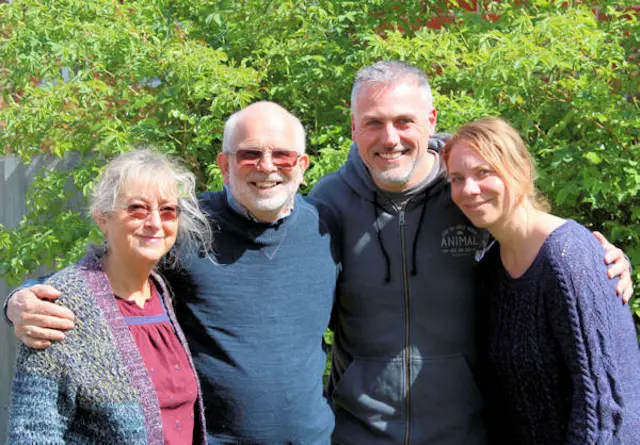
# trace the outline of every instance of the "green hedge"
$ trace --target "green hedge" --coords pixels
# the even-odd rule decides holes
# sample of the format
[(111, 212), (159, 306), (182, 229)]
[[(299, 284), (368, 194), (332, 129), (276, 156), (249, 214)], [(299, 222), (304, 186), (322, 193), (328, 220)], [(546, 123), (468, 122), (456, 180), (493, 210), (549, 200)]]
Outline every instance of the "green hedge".
[[(17, 1), (0, 5), (0, 91), (4, 105), (0, 109), (0, 149), (28, 161), (43, 151), (61, 157), (70, 152), (80, 153), (84, 161), (74, 171), (42, 173), (29, 195), (29, 213), (17, 228), (0, 231), (0, 273), (14, 283), (42, 263), (60, 266), (76, 260), (88, 242), (99, 237), (83, 214), (68, 209), (72, 194), (85, 194), (106, 159), (141, 142), (184, 157), (200, 178), (200, 188), (220, 188), (221, 176), (214, 163), (226, 115), (257, 99), (275, 100), (300, 116), (307, 130), (313, 162), (307, 176), (307, 188), (343, 162), (350, 140), (348, 100), (351, 82), (357, 69), (378, 59), (391, 58), (413, 62), (431, 76), (439, 118), (439, 131), (454, 131), (460, 124), (480, 116), (502, 115), (521, 130), (539, 165), (539, 187), (548, 195), (557, 213), (601, 231), (631, 257), (637, 284), (640, 277), (640, 203), (636, 195), (640, 188), (639, 17), (619, 7), (620, 2), (556, 2), (533, 0), (522, 6), (489, 2), (479, 14), (465, 11), (456, 1), (400, 2), (387, 0), (349, 1), (256, 0), (188, 1), (179, 0), (122, 2), (97, 0)], [(450, 23), (440, 30), (420, 26), (440, 14)], [(640, 315), (639, 299), (633, 305)]]

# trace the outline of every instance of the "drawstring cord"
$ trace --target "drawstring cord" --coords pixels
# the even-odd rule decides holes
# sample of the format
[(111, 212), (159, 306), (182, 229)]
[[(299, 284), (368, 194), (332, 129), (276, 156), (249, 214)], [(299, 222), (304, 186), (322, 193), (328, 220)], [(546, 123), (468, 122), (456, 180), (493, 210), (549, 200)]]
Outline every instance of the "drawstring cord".
[[(386, 272), (384, 279), (386, 283), (390, 282), (390, 258), (382, 239), (381, 228), (378, 219), (380, 214), (379, 213), (380, 206), (377, 200), (377, 194), (374, 192), (373, 200), (374, 204), (374, 224), (377, 234), (377, 239), (385, 260)], [(416, 232), (414, 238), (412, 248), (412, 263), (411, 276), (417, 276), (417, 246), (420, 233), (425, 215), (426, 208), (426, 204), (423, 203), (419, 218)]]
[(416, 277), (417, 273), (417, 262), (416, 257), (417, 247), (417, 243), (419, 236), (421, 230), (426, 208), (426, 203), (423, 203), (421, 211), (415, 236), (414, 237), (412, 252), (412, 266), (411, 275)]
[(385, 258), (386, 268), (385, 282), (387, 283), (390, 282), (390, 259), (388, 253), (385, 248), (382, 240), (381, 229), (378, 220), (379, 215), (378, 211), (379, 209), (379, 205), (377, 201), (377, 195), (374, 191), (373, 201), (374, 205), (374, 226), (377, 232), (377, 238), (384, 257)]

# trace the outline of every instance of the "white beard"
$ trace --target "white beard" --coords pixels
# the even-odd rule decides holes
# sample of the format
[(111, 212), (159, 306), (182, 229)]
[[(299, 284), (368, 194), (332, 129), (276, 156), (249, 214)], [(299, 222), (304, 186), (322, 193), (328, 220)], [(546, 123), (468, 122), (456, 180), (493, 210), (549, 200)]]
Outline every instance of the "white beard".
[[(289, 178), (283, 175), (277, 175), (277, 179), (282, 182), (275, 189), (273, 194), (269, 196), (260, 196), (255, 194), (253, 188), (245, 181), (239, 181), (232, 173), (229, 177), (229, 184), (230, 190), (234, 198), (250, 212), (254, 214), (263, 213), (276, 213), (283, 216), (289, 213), (292, 206), (293, 200), (299, 184), (294, 178)], [(251, 179), (265, 181), (275, 176), (273, 175), (259, 177), (253, 175)]]

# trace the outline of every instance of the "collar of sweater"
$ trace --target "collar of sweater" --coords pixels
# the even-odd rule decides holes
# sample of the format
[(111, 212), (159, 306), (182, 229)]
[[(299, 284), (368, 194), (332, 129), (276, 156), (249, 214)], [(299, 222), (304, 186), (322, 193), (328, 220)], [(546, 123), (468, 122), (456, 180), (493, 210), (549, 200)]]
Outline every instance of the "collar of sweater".
[(214, 212), (213, 218), (222, 232), (235, 238), (251, 244), (258, 248), (262, 248), (279, 245), (285, 238), (290, 228), (298, 218), (300, 211), (300, 206), (303, 204), (301, 195), (296, 194), (294, 200), (290, 213), (274, 222), (263, 222), (257, 220), (237, 211), (229, 200), (231, 193), (224, 193), (224, 205), (223, 205)]
[[(233, 195), (228, 187), (224, 184), (223, 188), (225, 195), (227, 201), (230, 207), (237, 213), (252, 221), (256, 222), (260, 222), (260, 220), (244, 206), (237, 201)], [(291, 214), (293, 207), (293, 199), (285, 213), (281, 218), (276, 221), (276, 223), (281, 220), (285, 218)]]

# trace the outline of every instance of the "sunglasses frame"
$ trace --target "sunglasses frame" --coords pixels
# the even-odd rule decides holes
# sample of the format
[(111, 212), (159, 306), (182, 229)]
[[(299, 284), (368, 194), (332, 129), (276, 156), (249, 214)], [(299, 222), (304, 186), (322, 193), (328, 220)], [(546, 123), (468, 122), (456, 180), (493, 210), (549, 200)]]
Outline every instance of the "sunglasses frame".
[(169, 204), (156, 207), (152, 207), (149, 205), (142, 203), (131, 203), (124, 206), (123, 208), (127, 215), (136, 220), (143, 221), (147, 220), (153, 211), (157, 210), (162, 222), (170, 222), (175, 221), (179, 218), (181, 211), (179, 204)]
[[(256, 167), (268, 152), (273, 165), (279, 168), (292, 168), (298, 165), (298, 163), (302, 155), (295, 150), (280, 149), (266, 150), (248, 148), (246, 149), (238, 149), (233, 152), (229, 152), (228, 154), (235, 157), (237, 165), (242, 166), (247, 166)], [(280, 158), (273, 154), (284, 154), (284, 157)], [(292, 157), (295, 152), (295, 159)], [(286, 162), (288, 158), (290, 161)]]

